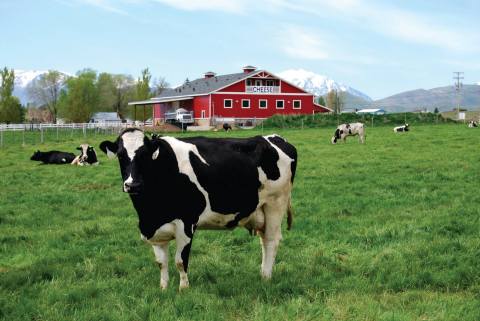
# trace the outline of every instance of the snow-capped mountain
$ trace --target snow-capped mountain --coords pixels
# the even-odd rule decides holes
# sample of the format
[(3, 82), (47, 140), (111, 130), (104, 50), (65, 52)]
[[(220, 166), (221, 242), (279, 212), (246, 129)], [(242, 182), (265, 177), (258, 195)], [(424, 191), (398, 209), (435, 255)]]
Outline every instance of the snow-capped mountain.
[[(14, 71), (15, 75), (15, 79), (13, 95), (19, 98), (22, 105), (26, 105), (33, 102), (29, 96), (27, 90), (27, 88), (32, 82), (48, 72), (49, 71), (43, 70), (27, 70), (15, 69)], [(66, 76), (70, 76), (70, 74), (64, 72), (60, 72)]]
[(348, 93), (354, 96), (362, 98), (364, 100), (371, 102), (372, 100), (369, 96), (349, 86), (339, 83), (334, 80), (322, 75), (317, 74), (313, 72), (302, 69), (290, 69), (285, 71), (278, 73), (280, 77), (297, 86), (306, 90), (311, 93), (315, 94), (317, 96), (325, 96), (329, 91), (335, 90)]

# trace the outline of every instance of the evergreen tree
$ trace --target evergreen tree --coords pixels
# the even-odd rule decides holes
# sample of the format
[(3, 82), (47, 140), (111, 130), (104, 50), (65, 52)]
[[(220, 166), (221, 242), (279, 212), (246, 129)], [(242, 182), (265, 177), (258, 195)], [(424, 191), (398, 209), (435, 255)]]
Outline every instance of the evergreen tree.
[(319, 105), (326, 106), (326, 104), (325, 100), (323, 96), (319, 96), (317, 100), (317, 102)]
[(439, 112), (439, 111), (438, 107), (435, 107), (434, 112), (436, 114), (440, 113)]
[(11, 123), (19, 123), (23, 121), (24, 111), (18, 98), (13, 96), (14, 85), (15, 75), (13, 69), (9, 70), (6, 66), (3, 70), (0, 70), (1, 85), (0, 88), (0, 122)]
[[(136, 100), (146, 100), (151, 98), (150, 83), (152, 77), (150, 73), (148, 68), (141, 71), (141, 77), (139, 77), (136, 86)], [(152, 113), (152, 105), (147, 105), (149, 106), (144, 106), (145, 112), (143, 111), (137, 110), (137, 114), (133, 115), (135, 120), (140, 119), (144, 121), (144, 114), (147, 119)]]

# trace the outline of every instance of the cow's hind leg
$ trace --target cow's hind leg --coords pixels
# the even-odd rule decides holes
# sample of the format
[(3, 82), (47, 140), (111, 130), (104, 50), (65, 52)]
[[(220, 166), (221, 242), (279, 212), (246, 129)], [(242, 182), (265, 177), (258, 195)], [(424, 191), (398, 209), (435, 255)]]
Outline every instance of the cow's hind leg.
[(262, 248), (262, 258), (261, 275), (266, 279), (270, 279), (271, 277), (277, 251), (281, 238), (282, 240), (281, 227), (282, 220), (287, 209), (288, 199), (284, 197), (280, 197), (273, 201), (265, 204), (263, 208), (265, 215), (265, 227), (264, 231), (260, 233)]
[(185, 230), (183, 222), (180, 221), (180, 223), (177, 223), (176, 230), (176, 251), (175, 260), (176, 266), (180, 276), (180, 281), (179, 290), (185, 289), (189, 287), (189, 283), (187, 273), (189, 258), (194, 227), (192, 226), (186, 228), (191, 230), (190, 236), (188, 236)]
[(165, 242), (160, 244), (152, 246), (154, 251), (155, 257), (160, 270), (160, 285), (162, 289), (166, 289), (168, 286), (169, 279), (168, 268), (168, 242)]

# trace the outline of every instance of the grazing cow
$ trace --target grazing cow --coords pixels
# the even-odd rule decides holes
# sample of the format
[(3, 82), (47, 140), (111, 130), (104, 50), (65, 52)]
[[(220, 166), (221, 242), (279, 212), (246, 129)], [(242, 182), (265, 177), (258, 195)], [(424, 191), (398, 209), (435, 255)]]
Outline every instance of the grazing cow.
[(54, 151), (42, 152), (38, 150), (31, 156), (31, 158), (29, 159), (36, 161), (40, 161), (44, 164), (66, 164), (70, 163), (74, 160), (75, 156), (73, 153), (64, 152), (58, 151)]
[(168, 284), (168, 241), (176, 239), (175, 263), (180, 275), (180, 290), (189, 286), (187, 271), (191, 244), (196, 229), (231, 229), (240, 226), (259, 233), (262, 246), (262, 258), (261, 275), (268, 280), (271, 276), (277, 249), (282, 238), (281, 225), (284, 214), (288, 212), (288, 229), (292, 223), (291, 194), (297, 161), (296, 148), (277, 135), (246, 138), (214, 138), (196, 137), (188, 138), (160, 137), (154, 141), (147, 138), (141, 130), (132, 128), (123, 131), (115, 142), (105, 141), (100, 144), (101, 150), (111, 157), (118, 156), (123, 183), (123, 191), (128, 193), (137, 212), (142, 239), (152, 245), (156, 260), (160, 268), (161, 288), (165, 289)]
[(478, 127), (478, 123), (473, 120), (471, 120), (470, 122), (469, 120), (468, 126), (469, 128), (473, 128)]
[(393, 130), (395, 132), (405, 132), (409, 131), (409, 124), (406, 124), (402, 126), (394, 127)]
[(232, 128), (230, 124), (226, 123), (223, 124), (223, 129), (228, 132), (230, 130), (232, 130)]
[(80, 155), (79, 155), (70, 163), (73, 165), (77, 165), (81, 166), (88, 165), (97, 165), (99, 164), (96, 153), (94, 147), (90, 146), (87, 144), (82, 144), (76, 149), (81, 151)]
[(356, 122), (358, 123), (343, 124), (339, 125), (336, 130), (331, 140), (332, 144), (336, 144), (339, 139), (342, 139), (345, 143), (346, 141), (346, 137), (349, 136), (354, 136), (358, 135), (359, 137), (359, 142), (364, 144), (365, 140), (365, 131), (364, 124), (362, 123)]

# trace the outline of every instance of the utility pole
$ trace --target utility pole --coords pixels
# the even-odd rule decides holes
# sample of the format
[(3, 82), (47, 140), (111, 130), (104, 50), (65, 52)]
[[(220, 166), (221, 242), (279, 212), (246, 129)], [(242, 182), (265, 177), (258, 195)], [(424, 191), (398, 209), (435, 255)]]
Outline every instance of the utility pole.
[(457, 117), (459, 117), (460, 109), (460, 92), (463, 85), (461, 81), (461, 80), (465, 78), (463, 76), (464, 72), (453, 72), (454, 76), (453, 78), (455, 81), (456, 98), (457, 104)]

